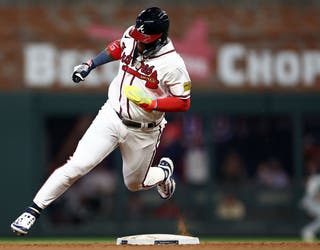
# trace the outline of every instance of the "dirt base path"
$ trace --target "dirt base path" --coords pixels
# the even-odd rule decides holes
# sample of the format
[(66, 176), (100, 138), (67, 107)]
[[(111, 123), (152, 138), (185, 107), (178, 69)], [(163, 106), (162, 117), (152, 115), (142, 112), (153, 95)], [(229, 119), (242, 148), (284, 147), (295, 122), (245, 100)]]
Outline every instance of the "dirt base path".
[(137, 250), (135, 249), (144, 250), (173, 250), (177, 249), (190, 250), (248, 250), (320, 250), (320, 243), (311, 243), (289, 242), (281, 242), (251, 243), (247, 243), (243, 242), (239, 243), (209, 242), (207, 243), (205, 242), (198, 245), (158, 245), (150, 246), (118, 245), (113, 244), (109, 243), (0, 243), (0, 250), (81, 250), (85, 249), (96, 250)]

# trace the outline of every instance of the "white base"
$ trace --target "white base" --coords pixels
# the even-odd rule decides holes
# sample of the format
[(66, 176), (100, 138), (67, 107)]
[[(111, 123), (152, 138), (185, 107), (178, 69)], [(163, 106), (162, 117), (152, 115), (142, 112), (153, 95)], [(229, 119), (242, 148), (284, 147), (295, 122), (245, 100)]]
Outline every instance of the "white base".
[(200, 238), (195, 237), (179, 235), (167, 234), (145, 234), (143, 235), (136, 235), (128, 236), (117, 238), (117, 240), (116, 244), (119, 245), (158, 245), (177, 244), (181, 245), (186, 244), (200, 244), (199, 239)]

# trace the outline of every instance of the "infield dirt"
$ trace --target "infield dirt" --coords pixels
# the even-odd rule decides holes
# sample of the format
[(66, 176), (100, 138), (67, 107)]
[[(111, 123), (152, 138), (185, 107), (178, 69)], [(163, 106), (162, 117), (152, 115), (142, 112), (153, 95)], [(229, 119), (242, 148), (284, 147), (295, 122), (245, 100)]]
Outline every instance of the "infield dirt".
[(170, 250), (180, 249), (189, 250), (229, 250), (320, 250), (320, 243), (312, 243), (290, 242), (271, 242), (249, 243), (243, 242), (239, 243), (233, 242), (234, 243), (214, 242), (204, 242), (198, 245), (155, 245), (151, 246), (133, 245), (117, 245), (109, 243), (0, 243), (0, 250), (80, 250), (84, 249), (101, 250), (138, 250), (160, 250), (158, 249), (165, 250), (163, 249)]

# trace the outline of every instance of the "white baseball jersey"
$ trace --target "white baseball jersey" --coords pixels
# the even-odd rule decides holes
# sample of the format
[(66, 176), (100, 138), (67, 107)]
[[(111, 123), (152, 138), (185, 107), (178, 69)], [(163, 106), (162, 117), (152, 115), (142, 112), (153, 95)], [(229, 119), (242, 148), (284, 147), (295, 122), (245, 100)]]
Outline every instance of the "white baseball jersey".
[(164, 117), (164, 113), (156, 111), (150, 112), (146, 112), (140, 107), (129, 101), (124, 94), (123, 90), (125, 86), (130, 85), (138, 86), (153, 97), (158, 98), (170, 96), (174, 96), (185, 99), (190, 97), (190, 87), (185, 85), (191, 82), (184, 63), (182, 59), (175, 49), (171, 41), (160, 49), (157, 53), (144, 60), (140, 55), (135, 62), (132, 61), (136, 42), (129, 34), (131, 27), (126, 30), (121, 40), (120, 44), (123, 49), (118, 73), (110, 85), (108, 96), (112, 107), (124, 117), (135, 121), (146, 122), (154, 122), (159, 121)]
[[(161, 168), (151, 166), (161, 135), (166, 123), (163, 112), (155, 111), (148, 112), (128, 100), (124, 94), (124, 86), (131, 85), (137, 86), (156, 98), (172, 96), (187, 100), (190, 96), (190, 79), (183, 61), (175, 50), (171, 41), (160, 49), (157, 53), (147, 59), (139, 58), (133, 63), (133, 53), (137, 42), (128, 35), (129, 28), (122, 37), (120, 44), (123, 48), (121, 57), (119, 70), (117, 75), (109, 86), (109, 97), (78, 144), (74, 153), (63, 166), (54, 171), (38, 192), (33, 200), (39, 207), (44, 208), (66, 191), (76, 180), (90, 171), (115, 149), (119, 146), (123, 162), (122, 171), (125, 184), (132, 191), (151, 188), (165, 180), (164, 172)], [(125, 125), (120, 118), (121, 116), (136, 122), (157, 124), (151, 128), (144, 126), (140, 128)]]

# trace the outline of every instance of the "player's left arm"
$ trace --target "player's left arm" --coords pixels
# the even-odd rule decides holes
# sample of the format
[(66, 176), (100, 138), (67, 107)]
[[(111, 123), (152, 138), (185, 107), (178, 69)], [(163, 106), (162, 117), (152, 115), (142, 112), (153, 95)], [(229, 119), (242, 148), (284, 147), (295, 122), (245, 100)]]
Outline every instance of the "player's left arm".
[(141, 104), (143, 105), (139, 105), (145, 109), (145, 110), (150, 111), (155, 110), (165, 112), (183, 112), (187, 111), (190, 107), (191, 102), (190, 100), (190, 96), (186, 97), (188, 98), (183, 98), (174, 96), (170, 96), (168, 97), (167, 97), (151, 100), (151, 103), (147, 105)]
[[(131, 101), (145, 110), (149, 112), (155, 110), (165, 112), (180, 112), (187, 111), (190, 107), (190, 95), (185, 98), (174, 96), (170, 96), (162, 98), (154, 98), (146, 93), (141, 88), (134, 86), (129, 85), (124, 88), (124, 92), (127, 98)], [(187, 84), (191, 84), (188, 81)]]
[(120, 40), (116, 40), (108, 44), (105, 49), (102, 50), (95, 58), (91, 59), (86, 62), (74, 67), (74, 71), (72, 77), (73, 81), (77, 83), (84, 80), (89, 74), (92, 70), (99, 66), (113, 61), (118, 60), (121, 58), (122, 49), (120, 45)]
[(190, 107), (191, 85), (191, 81), (187, 72), (185, 69), (176, 68), (172, 72), (168, 73), (164, 80), (165, 85), (167, 88), (169, 96), (153, 100), (151, 104), (146, 109), (152, 110), (156, 110), (164, 112), (183, 112), (187, 111)]
[(167, 97), (157, 98), (152, 97), (143, 91), (141, 88), (133, 86), (126, 86), (124, 91), (127, 98), (147, 111), (155, 110), (165, 112), (182, 112), (187, 111), (190, 107), (191, 82), (188, 74), (184, 71), (177, 69), (178, 70), (170, 72), (167, 76), (164, 83), (167, 89), (168, 95)]

